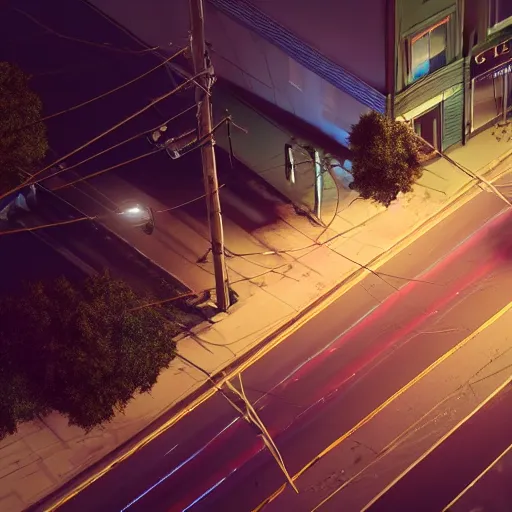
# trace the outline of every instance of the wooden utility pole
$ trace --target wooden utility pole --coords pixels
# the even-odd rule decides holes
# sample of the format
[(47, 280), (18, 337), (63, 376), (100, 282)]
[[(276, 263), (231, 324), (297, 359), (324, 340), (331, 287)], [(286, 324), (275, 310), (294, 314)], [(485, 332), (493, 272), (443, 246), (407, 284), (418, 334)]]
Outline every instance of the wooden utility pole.
[(216, 301), (218, 309), (225, 312), (230, 306), (229, 288), (227, 270), (225, 260), (223, 229), (213, 136), (212, 131), (212, 111), (210, 99), (210, 90), (213, 78), (211, 65), (206, 48), (204, 30), (204, 19), (203, 0), (190, 0), (191, 50), (195, 75), (203, 71), (204, 74), (197, 78), (196, 93), (196, 100), (198, 108), (198, 140), (201, 146), (204, 183), (207, 203), (212, 255), (214, 266), (216, 290)]

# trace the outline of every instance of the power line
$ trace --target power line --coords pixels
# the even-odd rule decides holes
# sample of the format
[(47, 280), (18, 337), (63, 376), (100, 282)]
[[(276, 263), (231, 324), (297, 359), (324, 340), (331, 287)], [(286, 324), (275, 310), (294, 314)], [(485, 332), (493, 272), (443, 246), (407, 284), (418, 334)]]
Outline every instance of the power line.
[[(159, 148), (122, 162), (88, 175), (79, 178), (71, 182), (62, 185), (54, 189), (56, 191), (76, 184), (77, 183), (88, 180), (102, 174), (131, 163), (165, 150), (166, 148), (164, 143), (163, 147)], [(230, 118), (225, 118), (215, 125), (210, 133), (205, 135), (201, 140), (195, 142), (192, 148), (179, 155), (181, 157), (201, 147), (203, 142), (207, 140), (221, 125)], [(53, 175), (66, 171), (70, 169), (63, 169)], [(206, 195), (202, 196), (206, 198)]]
[[(322, 243), (316, 241), (304, 247), (287, 250), (275, 250), (243, 254), (229, 251), (229, 255), (243, 258), (248, 256), (263, 255), (276, 255), (300, 251), (325, 245), (343, 235), (345, 233), (339, 233)], [(166, 148), (162, 148), (142, 154), (136, 157), (99, 171), (87, 176), (80, 178), (56, 188), (56, 191), (100, 175), (109, 171), (139, 160), (161, 151)], [(423, 282), (429, 284), (435, 284), (427, 281), (407, 278), (375, 271), (366, 265), (360, 263), (337, 251), (340, 256), (363, 269), (371, 273), (383, 281), (383, 276), (409, 281)], [(176, 206), (165, 210), (158, 211), (157, 213), (162, 213), (167, 211), (171, 211), (206, 197), (206, 194)], [(226, 121), (230, 121), (230, 117), (228, 116), (214, 126), (211, 133), (207, 134), (203, 139), (207, 139), (214, 132)], [(275, 271), (275, 269), (270, 269), (260, 275), (242, 279), (243, 281), (253, 279)], [(53, 176), (70, 169), (64, 169), (52, 175)], [(185, 154), (201, 146), (198, 145), (183, 154)], [(393, 285), (384, 280), (385, 283), (396, 289)], [(219, 189), (223, 186), (222, 184)]]
[(30, 184), (35, 183), (34, 178), (82, 150), (109, 134), (146, 111), (156, 104), (164, 100), (178, 92), (192, 82), (194, 82), (200, 75), (204, 74), (204, 70), (185, 81), (169, 92), (162, 95), (126, 118), (100, 134), (78, 147), (32, 175), (31, 177), (19, 185), (0, 195), (0, 200), (11, 194), (25, 187)]
[[(285, 254), (306, 250), (312, 248), (318, 248), (324, 246), (328, 246), (329, 243), (344, 235), (346, 231), (333, 235), (333, 236), (323, 242), (314, 241), (310, 244), (303, 247), (286, 250), (270, 250), (258, 252), (246, 253), (238, 253), (229, 251), (229, 255), (239, 257), (255, 256), (262, 255), (267, 256)], [(348, 261), (354, 264), (360, 268), (372, 274), (385, 283), (398, 291), (398, 288), (382, 278), (384, 277), (389, 277), (409, 282), (419, 282), (432, 285), (437, 283), (429, 281), (404, 277), (373, 270), (367, 265), (361, 263), (331, 248), (335, 252)], [(270, 269), (270, 270), (252, 278), (243, 278), (236, 282), (249, 280), (266, 275), (275, 271), (275, 269)]]
[[(131, 32), (127, 28), (111, 17), (87, 0), (81, 0), (82, 3), (117, 29), (133, 40), (140, 46), (153, 53), (154, 56), (160, 59), (164, 59), (165, 55), (160, 47), (150, 47), (147, 43)], [(190, 74), (174, 63), (170, 63), (166, 70), (172, 83), (175, 85), (175, 78), (170, 69), (183, 78), (190, 78)]]
[(230, 116), (227, 116), (220, 121), (214, 126), (210, 132), (204, 135), (201, 139), (193, 141), (184, 146), (182, 149), (190, 148), (182, 153), (179, 153), (179, 157), (185, 156), (187, 154), (197, 149), (202, 147), (204, 142), (208, 142), (209, 138), (215, 133), (217, 129), (225, 123), (230, 121)]
[(93, 220), (97, 217), (89, 217), (81, 217), (73, 219), (40, 225), (31, 227), (27, 227), (19, 228), (11, 230), (4, 231), (0, 231), (0, 236), (13, 234), (25, 232), (30, 232), (42, 229), (61, 226), (75, 223), (87, 220)]
[(73, 37), (74, 36), (68, 36), (57, 31), (46, 25), (30, 14), (23, 10), (13, 7), (12, 10), (28, 18), (34, 23), (48, 32), (59, 38), (92, 46), (122, 53), (133, 54), (143, 54), (153, 52), (159, 48), (158, 46), (141, 50), (135, 50), (119, 48), (112, 46), (108, 43), (98, 43)]
[[(319, 242), (318, 238), (310, 244), (304, 247), (285, 250), (276, 250), (248, 253), (237, 253), (232, 251), (228, 251), (230, 256), (243, 257), (261, 255), (275, 255), (291, 253), (328, 245), (331, 242), (344, 235), (346, 232), (340, 232), (323, 242)], [(160, 149), (145, 153), (139, 156), (80, 178), (56, 188), (55, 191), (68, 187), (97, 176), (146, 157), (165, 149), (165, 147)], [(374, 275), (396, 290), (395, 286), (383, 279), (383, 276), (401, 280), (419, 282), (427, 284), (436, 284), (429, 281), (408, 278), (391, 274), (375, 271), (368, 266), (350, 258), (338, 251), (334, 251), (341, 256), (341, 257)], [(195, 146), (181, 155), (182, 156), (200, 147), (200, 142), (209, 138), (220, 126), (226, 122), (232, 122), (229, 115), (215, 125), (210, 133), (205, 135)], [(206, 197), (207, 193), (203, 195), (177, 206), (165, 210), (161, 210), (155, 213), (162, 213), (167, 211), (171, 211)], [(242, 281), (254, 279), (275, 271), (277, 269), (269, 269), (268, 271), (251, 278), (243, 278)], [(238, 128), (246, 132), (245, 129), (233, 123)], [(70, 169), (64, 169), (54, 174), (58, 174)], [(222, 188), (225, 185), (220, 185), (218, 189)]]
[(154, 127), (148, 130), (143, 131), (101, 151), (71, 166), (59, 170), (47, 176), (46, 176), (35, 182), (48, 180), (64, 172), (69, 171), (92, 160), (121, 146), (138, 138), (151, 133), (160, 127), (168, 124), (183, 115), (196, 108), (196, 104), (193, 105)]
[[(417, 141), (428, 146), (434, 153), (444, 159), (449, 163), (457, 168), (472, 179), (477, 181), (479, 186), (483, 190), (482, 184), (486, 185), (495, 195), (510, 207), (512, 207), (512, 203), (497, 189), (497, 187), (484, 177), (469, 169), (456, 161), (435, 147), (411, 129), (413, 135)], [(402, 114), (401, 118), (408, 124), (407, 120)]]
[(157, 52), (160, 48), (159, 46), (151, 47), (128, 29), (96, 6), (88, 0), (80, 0), (82, 4), (83, 4), (97, 15), (103, 18), (107, 22), (112, 25), (118, 30), (122, 32), (127, 36), (134, 41), (140, 46), (144, 48), (144, 52)]
[(138, 156), (122, 162), (101, 170), (67, 183), (55, 188), (54, 191), (57, 191), (67, 187), (72, 186), (79, 182), (87, 180), (115, 169), (131, 163), (135, 162), (152, 155), (161, 152), (164, 148), (150, 151)]
[(134, 311), (147, 308), (148, 307), (160, 306), (160, 305), (175, 301), (180, 299), (197, 295), (197, 293), (193, 291), (188, 292), (184, 293), (169, 298), (137, 306), (128, 311)]
[[(154, 212), (156, 213), (164, 213), (175, 210), (195, 202), (202, 199), (206, 198), (207, 194), (203, 194), (203, 195), (197, 197), (193, 199), (187, 201), (178, 205), (161, 210), (158, 210)], [(225, 186), (225, 184), (221, 184), (218, 188), (218, 190), (219, 190)]]
[[(246, 253), (237, 253), (229, 251), (231, 256), (241, 257), (261, 255), (274, 255), (285, 254), (293, 252), (302, 251), (310, 248), (326, 246), (330, 242), (343, 235), (345, 233), (339, 233), (324, 242), (315, 242), (304, 247), (287, 250), (272, 250), (260, 252)], [(429, 281), (404, 277), (373, 270), (369, 266), (352, 259), (338, 251), (332, 249), (343, 258), (374, 275), (396, 290), (398, 291), (396, 287), (383, 279), (382, 276), (389, 277), (410, 282), (419, 282), (427, 284), (436, 284), (436, 283)], [(260, 277), (275, 270), (273, 269), (254, 277)], [(247, 280), (246, 278), (241, 280)]]
[(16, 132), (59, 116), (76, 110), (82, 107), (104, 98), (132, 84), (145, 77), (179, 56), (187, 50), (186, 46), (172, 55), (156, 66), (131, 80), (125, 83), (88, 100), (50, 115), (44, 117), (39, 120), (24, 126), (16, 130)]
[[(70, 220), (60, 221), (32, 227), (25, 227), (4, 231), (0, 231), (0, 236), (5, 235), (32, 231), (41, 229), (61, 226), (87, 220), (96, 220), (106, 216), (98, 216), (100, 215), (90, 216), (84, 215), (84, 216)], [(203, 194), (192, 199), (166, 209), (154, 211), (157, 213), (164, 213), (181, 208), (199, 200), (203, 199), (207, 196)], [(59, 196), (55, 196), (61, 200), (76, 209), (73, 205)], [(175, 300), (179, 297), (174, 297), (169, 299), (165, 299), (163, 302)], [(48, 190), (52, 195), (56, 195), (54, 191)], [(226, 185), (222, 184), (219, 186), (219, 190)], [(154, 304), (148, 304), (141, 307), (148, 307)], [(64, 186), (71, 186), (71, 183)]]
[[(203, 368), (184, 356), (176, 352), (175, 355), (205, 375), (212, 384), (217, 390), (240, 415), (241, 419), (254, 426), (259, 430), (262, 439), (267, 448), (276, 461), (278, 465), (285, 475), (290, 485), (297, 493), (299, 492), (285, 466), (284, 461), (276, 445), (267, 429), (248, 398), (247, 398), (242, 380), (241, 372), (238, 375), (240, 388), (239, 390), (232, 385), (228, 378), (219, 384), (208, 371)], [(222, 383), (245, 405), (245, 411), (235, 403), (235, 402), (222, 388)]]

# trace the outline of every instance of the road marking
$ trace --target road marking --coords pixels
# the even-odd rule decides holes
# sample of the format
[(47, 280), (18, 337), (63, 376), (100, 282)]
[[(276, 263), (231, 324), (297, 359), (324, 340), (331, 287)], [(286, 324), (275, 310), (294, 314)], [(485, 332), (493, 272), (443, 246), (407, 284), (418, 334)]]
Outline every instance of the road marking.
[(512, 375), (511, 375), (483, 401), (479, 405), (442, 437), (427, 450), (415, 461), (411, 464), (380, 492), (366, 505), (362, 508), (361, 512), (365, 512), (396, 484), (419, 464), (425, 459), (447, 439), (452, 435), (464, 424), (468, 421), (510, 384), (512, 381)]
[[(348, 282), (341, 286), (327, 297), (321, 303), (314, 307), (258, 351), (245, 362), (228, 373), (216, 384), (220, 387), (259, 360), (317, 315), (331, 305), (370, 274), (369, 270), (361, 269), (350, 276)], [(114, 467), (122, 462), (154, 440), (183, 418), (217, 393), (217, 387), (213, 387), (195, 400), (186, 408), (180, 411), (157, 429), (135, 444), (132, 448), (109, 463), (95, 474), (86, 479), (51, 505), (43, 505), (45, 512), (53, 512), (92, 484), (107, 473)], [(402, 239), (391, 248), (368, 265), (372, 270), (376, 271), (390, 260), (415, 242), (459, 209), (483, 192), (474, 184), (468, 187), (469, 183), (463, 187), (460, 192), (454, 195), (451, 203)], [(507, 168), (491, 181), (495, 181), (511, 170)], [(287, 484), (283, 484), (283, 491)], [(315, 300), (309, 304), (314, 304)]]
[(500, 461), (504, 457), (512, 450), (512, 444), (507, 449), (502, 452), (491, 464), (462, 491), (445, 507), (444, 507), (442, 512), (449, 512), (450, 507), (451, 507), (468, 491)]
[[(342, 485), (337, 488), (328, 496), (312, 509), (311, 512), (315, 512), (321, 508), (324, 504), (337, 494), (356, 480), (371, 467), (379, 462), (386, 456), (399, 446), (403, 440), (416, 431), (417, 427), (422, 428), (421, 423), (427, 418), (439, 407), (455, 396), (459, 392), (461, 391), (464, 385), (461, 386), (432, 407), (417, 420), (403, 431), (385, 446), (378, 454), (376, 458), (347, 480)], [(427, 425), (432, 419), (426, 422)]]
[(175, 446), (166, 452), (164, 456), (166, 456), (174, 451), (178, 446), (178, 444), (175, 445)]
[[(506, 306), (499, 311), (469, 335), (445, 353), (381, 404), (360, 421), (353, 427), (333, 442), (305, 465), (305, 466), (292, 477), (293, 482), (296, 480), (317, 462), (362, 427), (368, 423), (384, 409), (416, 384), (424, 377), (430, 373), (469, 342), (494, 323), (506, 313), (512, 309), (512, 302), (509, 302)], [(256, 507), (252, 512), (259, 512), (268, 504), (277, 498), (286, 488), (288, 484), (284, 483), (281, 487), (277, 489), (274, 493)]]

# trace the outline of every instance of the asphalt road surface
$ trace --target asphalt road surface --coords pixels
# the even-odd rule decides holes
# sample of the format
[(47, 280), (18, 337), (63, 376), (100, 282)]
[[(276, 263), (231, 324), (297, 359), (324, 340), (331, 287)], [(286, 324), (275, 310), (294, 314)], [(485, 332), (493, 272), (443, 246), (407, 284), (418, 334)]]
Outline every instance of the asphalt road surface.
[(503, 457), (498, 456), (493, 463), (485, 468), (480, 468), (482, 472), (480, 474), (457, 498), (454, 498), (454, 503), (444, 512), (509, 512), (512, 501), (512, 488), (510, 484), (512, 480), (512, 466), (511, 445), (503, 453)]
[[(371, 275), (314, 318), (245, 372), (242, 377), (247, 394), (276, 442), (290, 473), (294, 473), (427, 366), (484, 322), (510, 300), (509, 289), (512, 282), (512, 215), (502, 212), (503, 203), (490, 194), (481, 194), (381, 268), (380, 278)], [(250, 511), (282, 484), (284, 478), (253, 427), (241, 420), (221, 395), (217, 394), (156, 439), (64, 505), (60, 510), (73, 512), (126, 510), (135, 511)]]
[[(417, 512), (442, 511), (451, 501), (456, 496), (506, 449), (512, 441), (512, 390), (509, 386), (494, 397), (443, 442), (407, 473), (372, 505), (368, 508), (368, 512), (387, 512), (395, 510), (413, 510)], [(497, 495), (510, 494), (510, 482), (506, 486), (493, 490)], [(506, 511), (512, 509), (510, 500), (505, 508), (481, 508), (486, 511), (497, 510)]]

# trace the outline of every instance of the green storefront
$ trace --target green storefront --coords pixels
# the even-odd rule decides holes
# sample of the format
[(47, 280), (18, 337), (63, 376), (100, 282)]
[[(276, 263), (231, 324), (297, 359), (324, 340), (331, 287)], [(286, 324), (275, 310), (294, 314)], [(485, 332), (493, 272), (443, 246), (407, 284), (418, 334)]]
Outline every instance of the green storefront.
[(464, 84), (464, 60), (462, 56), (461, 1), (447, 0), (431, 0), (424, 2), (417, 0), (396, 0), (396, 28), (395, 32), (396, 56), (396, 90), (393, 100), (393, 117), (409, 122), (418, 134), (441, 152), (463, 140)]

